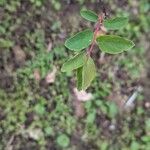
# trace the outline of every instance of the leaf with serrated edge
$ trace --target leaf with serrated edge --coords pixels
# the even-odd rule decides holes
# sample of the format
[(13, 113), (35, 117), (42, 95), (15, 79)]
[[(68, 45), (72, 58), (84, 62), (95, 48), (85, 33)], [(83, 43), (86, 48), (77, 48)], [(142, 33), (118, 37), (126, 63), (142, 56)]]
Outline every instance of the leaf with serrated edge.
[(83, 31), (76, 34), (72, 37), (66, 40), (65, 45), (68, 49), (79, 52), (80, 51), (83, 49), (88, 47), (92, 42), (93, 36), (93, 32), (89, 29), (87, 29)]
[(105, 36), (101, 36), (96, 39), (98, 40), (96, 40), (99, 47), (103, 52), (111, 54), (116, 54), (120, 53), (124, 51), (126, 51), (130, 49), (134, 46), (134, 43), (131, 41), (127, 39), (123, 38), (119, 36), (111, 35), (103, 35)]
[(128, 22), (128, 18), (126, 17), (115, 17), (117, 18), (109, 19), (108, 19), (104, 21), (104, 25), (107, 29), (114, 30), (122, 28), (126, 26)]
[(62, 72), (69, 72), (78, 68), (82, 66), (83, 66), (86, 61), (86, 52), (82, 52), (78, 54), (71, 58), (66, 62), (64, 63), (61, 69)]
[(97, 22), (98, 20), (98, 15), (94, 12), (90, 10), (81, 10), (80, 13), (83, 18), (89, 21), (93, 22)]
[(92, 58), (90, 56), (85, 64), (84, 64), (82, 72), (82, 78), (83, 76), (82, 83), (82, 90), (86, 90), (90, 85), (96, 75), (96, 70), (94, 62)]

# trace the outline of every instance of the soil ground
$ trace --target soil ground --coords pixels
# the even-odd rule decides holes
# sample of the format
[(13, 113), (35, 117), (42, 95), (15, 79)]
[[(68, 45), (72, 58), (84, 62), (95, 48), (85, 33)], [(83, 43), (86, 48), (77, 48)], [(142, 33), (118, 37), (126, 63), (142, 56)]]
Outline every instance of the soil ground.
[[(150, 127), (149, 128), (150, 120), (150, 72), (149, 61), (150, 63), (149, 28), (150, 22), (148, 17), (149, 15), (150, 6), (147, 0), (134, 1), (121, 0), (110, 1), (106, 0), (103, 4), (96, 1), (80, 1), (64, 0), (60, 2), (56, 0), (44, 0), (46, 1), (39, 0), (31, 2), (22, 0), (18, 1), (14, 0), (11, 1), (7, 0), (3, 2), (0, 1), (0, 149), (13, 150), (39, 150), (37, 149), (56, 150), (64, 149), (71, 150), (130, 150), (148, 150), (150, 143), (149, 135)], [(86, 7), (99, 13), (105, 7), (109, 17), (116, 15), (130, 15), (130, 23), (126, 28), (119, 31), (109, 32), (128, 37), (134, 41), (136, 46), (133, 50), (118, 56), (104, 55), (103, 57), (96, 46), (92, 57), (94, 58), (97, 68), (97, 77), (89, 89), (81, 96), (75, 92), (75, 79), (73, 74), (64, 74), (59, 71), (63, 63), (72, 54), (64, 46), (64, 42), (67, 37), (81, 30), (86, 27), (93, 27), (94, 25), (85, 21), (79, 16), (79, 12), (82, 7)], [(134, 102), (134, 107), (128, 110), (124, 110), (124, 104), (136, 91), (138, 87), (142, 87), (144, 92), (139, 92)], [(65, 148), (57, 140), (63, 135), (63, 143), (70, 141)], [(37, 6), (39, 1), (42, 6)], [(93, 99), (87, 99), (92, 95)], [(81, 102), (86, 98), (87, 102)]]

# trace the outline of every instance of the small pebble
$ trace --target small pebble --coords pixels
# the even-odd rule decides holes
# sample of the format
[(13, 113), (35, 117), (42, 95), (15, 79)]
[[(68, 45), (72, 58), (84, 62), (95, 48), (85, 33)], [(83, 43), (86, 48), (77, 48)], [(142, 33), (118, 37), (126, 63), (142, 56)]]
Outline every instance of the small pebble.
[(146, 102), (145, 105), (146, 108), (150, 108), (150, 102)]
[(113, 131), (117, 128), (116, 127), (114, 124), (111, 124), (109, 127), (110, 130)]

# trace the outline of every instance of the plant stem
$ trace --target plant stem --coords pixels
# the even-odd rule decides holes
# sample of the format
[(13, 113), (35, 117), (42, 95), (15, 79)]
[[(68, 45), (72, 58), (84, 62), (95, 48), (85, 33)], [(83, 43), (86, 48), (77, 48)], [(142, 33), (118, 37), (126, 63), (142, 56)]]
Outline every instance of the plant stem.
[(91, 44), (90, 47), (87, 52), (89, 56), (90, 56), (93, 50), (97, 36), (97, 35), (100, 30), (103, 23), (104, 14), (100, 14), (102, 15), (99, 15), (98, 22), (96, 24), (96, 28), (94, 32), (94, 36)]

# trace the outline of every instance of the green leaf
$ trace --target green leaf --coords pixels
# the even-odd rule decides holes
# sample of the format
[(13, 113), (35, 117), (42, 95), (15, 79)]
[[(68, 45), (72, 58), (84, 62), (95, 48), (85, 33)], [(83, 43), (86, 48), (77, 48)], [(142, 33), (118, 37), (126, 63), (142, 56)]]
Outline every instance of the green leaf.
[(114, 118), (117, 114), (118, 112), (118, 108), (116, 104), (114, 103), (108, 103), (107, 107), (108, 105), (108, 115), (110, 118)]
[(64, 148), (68, 147), (70, 143), (70, 140), (66, 134), (62, 134), (58, 136), (56, 141), (58, 145)]
[(85, 48), (86, 48), (91, 44), (93, 37), (93, 32), (89, 29), (87, 29), (83, 31), (76, 34), (72, 37), (66, 40), (65, 45), (68, 49), (75, 51), (80, 51)]
[(131, 41), (127, 39), (123, 38), (119, 36), (111, 35), (103, 35), (105, 36), (101, 36), (97, 38), (97, 43), (99, 47), (103, 52), (111, 54), (116, 54), (120, 53), (124, 51), (126, 51), (130, 49), (134, 46), (134, 43)]
[(12, 41), (3, 39), (0, 39), (0, 48), (11, 48), (14, 44)]
[(94, 12), (90, 10), (81, 10), (80, 13), (83, 18), (89, 21), (93, 22), (97, 22), (98, 20), (98, 15)]
[(92, 124), (94, 123), (96, 116), (96, 110), (95, 109), (93, 110), (89, 113), (88, 114), (86, 120), (87, 123)]
[(96, 70), (94, 62), (92, 58), (90, 57), (89, 57), (86, 62), (83, 66), (84, 67), (79, 68), (77, 71), (78, 86), (78, 90), (86, 90), (90, 85), (96, 75)]
[(40, 115), (43, 115), (45, 112), (45, 107), (43, 105), (39, 104), (37, 104), (34, 109), (35, 109), (35, 112)]
[(86, 63), (83, 67), (83, 80), (82, 89), (85, 90), (89, 87), (92, 81), (96, 75), (96, 70), (94, 62), (92, 58), (90, 57), (89, 57)]
[(81, 67), (77, 69), (77, 88), (78, 90), (82, 90), (82, 73), (83, 67)]
[(114, 30), (122, 28), (127, 25), (128, 21), (128, 18), (124, 17), (115, 17), (117, 18), (109, 19), (105, 20), (104, 22), (104, 26), (108, 29)]
[(142, 136), (141, 140), (144, 142), (150, 142), (150, 136), (146, 135), (144, 136)]
[(132, 141), (130, 148), (132, 150), (139, 150), (140, 148), (140, 144), (136, 141)]
[(84, 52), (82, 52), (76, 55), (72, 58), (71, 58), (66, 62), (64, 63), (61, 69), (62, 72), (71, 72), (71, 71), (80, 67), (83, 66), (86, 60), (86, 53)]
[(45, 134), (48, 136), (53, 134), (53, 128), (51, 127), (46, 127), (45, 129), (44, 127)]

